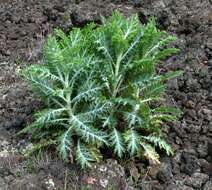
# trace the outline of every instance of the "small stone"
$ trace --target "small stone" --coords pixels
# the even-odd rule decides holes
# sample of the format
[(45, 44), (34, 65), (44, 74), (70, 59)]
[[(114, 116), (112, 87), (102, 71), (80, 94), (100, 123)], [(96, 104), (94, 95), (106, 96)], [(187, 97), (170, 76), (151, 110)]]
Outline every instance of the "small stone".
[(197, 152), (198, 152), (200, 158), (203, 158), (207, 156), (208, 154), (208, 149), (207, 144), (199, 144), (197, 148)]
[(182, 140), (177, 136), (175, 138), (175, 142), (177, 145), (181, 145), (182, 144)]
[(106, 172), (107, 171), (107, 167), (103, 165), (99, 167), (99, 170), (102, 172)]
[(47, 189), (49, 190), (53, 190), (56, 189), (55, 186), (55, 184), (52, 178), (48, 178), (46, 182), (44, 183), (47, 185)]
[(212, 157), (212, 142), (208, 142), (208, 155)]
[(21, 98), (25, 96), (26, 95), (24, 90), (19, 87), (18, 88), (12, 89), (10, 89), (9, 94), (9, 96), (14, 98), (15, 99)]
[(87, 184), (92, 184), (92, 185), (96, 183), (98, 181), (93, 177), (87, 177), (86, 180), (85, 180)]
[(9, 151), (5, 150), (1, 151), (0, 152), (0, 157), (1, 159), (4, 158), (8, 157), (11, 153)]
[(5, 122), (5, 126), (3, 126), (7, 129), (12, 129), (21, 127), (24, 123), (25, 121), (23, 120), (25, 119), (20, 116), (16, 116), (16, 117), (12, 119), (9, 121)]
[(204, 190), (212, 190), (212, 181), (208, 181), (205, 185), (203, 189)]
[(174, 79), (170, 80), (167, 84), (167, 88), (171, 90), (178, 90), (178, 83), (177, 79)]
[(169, 181), (173, 178), (172, 169), (171, 163), (169, 159), (165, 159), (164, 162), (162, 162), (159, 170), (157, 174), (157, 178), (161, 181), (165, 183)]
[(134, 0), (133, 3), (134, 7), (141, 7), (142, 4), (140, 0)]
[(171, 180), (173, 176), (172, 172), (172, 168), (171, 163), (169, 158), (163, 158), (161, 164), (159, 165), (157, 165), (149, 167), (148, 172), (149, 176), (153, 179), (159, 179), (157, 180), (164, 182), (162, 183), (166, 183), (166, 182)]
[(106, 179), (100, 179), (100, 185), (104, 188), (106, 188), (108, 185), (109, 181)]
[[(140, 188), (138, 189), (147, 190), (164, 190), (164, 187), (163, 186), (159, 181), (155, 180), (154, 181), (144, 180), (141, 184)], [(123, 190), (125, 189), (127, 190), (129, 189), (123, 188)], [(137, 188), (135, 189), (137, 190)]]
[(60, 5), (55, 5), (53, 8), (60, 12), (65, 12), (65, 10), (64, 6)]
[(197, 118), (196, 113), (196, 111), (192, 109), (193, 110), (190, 109), (186, 111), (186, 116), (187, 114), (190, 118), (195, 119)]
[(186, 131), (184, 129), (183, 124), (182, 124), (179, 122), (175, 122), (173, 126), (173, 128), (177, 135), (178, 136), (181, 138), (183, 138), (187, 136)]
[(172, 184), (168, 185), (168, 187), (164, 190), (178, 190), (179, 189), (178, 186), (174, 184)]
[(20, 32), (20, 36), (22, 36), (23, 37), (27, 35), (27, 32), (23, 30), (21, 31)]
[(172, 172), (175, 176), (175, 174), (179, 174), (180, 172), (180, 165), (178, 163), (174, 162), (172, 164)]
[(130, 169), (130, 174), (136, 182), (137, 182), (140, 177), (140, 174), (137, 167), (133, 165), (132, 166)]
[(198, 162), (197, 158), (189, 153), (185, 152), (183, 152), (182, 155), (182, 162), (186, 164), (182, 165), (181, 170), (183, 172), (187, 174), (188, 175), (192, 175), (195, 171), (199, 171), (200, 169), (200, 164)]
[(160, 166), (158, 165), (153, 165), (149, 167), (148, 168), (148, 174), (152, 179), (156, 179), (157, 178), (157, 174), (159, 170)]
[(212, 40), (208, 40), (207, 44), (205, 45), (210, 49), (212, 49)]
[(152, 186), (151, 183), (144, 183), (140, 186), (143, 187), (140, 189), (145, 190), (152, 190)]
[(195, 190), (193, 188), (185, 185), (183, 185), (182, 188), (179, 189), (179, 188), (175, 190)]
[(205, 118), (209, 121), (211, 121), (212, 119), (212, 110), (208, 109), (207, 110), (206, 108), (202, 110), (203, 114), (205, 114), (206, 117)]
[(199, 125), (189, 125), (188, 130), (187, 128), (188, 132), (193, 133), (199, 133), (201, 130), (201, 126)]
[(0, 177), (0, 190), (5, 190), (3, 189), (7, 186), (6, 185), (3, 178)]
[(10, 56), (11, 54), (10, 50), (2, 50), (2, 54), (6, 56)]
[(185, 180), (185, 184), (192, 187), (199, 189), (202, 188), (203, 185), (209, 180), (209, 176), (205, 174), (201, 173), (195, 173), (190, 177), (186, 177)]
[(208, 126), (209, 133), (210, 131), (212, 134), (212, 121), (211, 121)]
[(212, 164), (207, 161), (208, 160), (203, 159), (199, 159), (199, 164), (200, 162), (202, 172), (210, 176), (212, 176)]
[(186, 108), (194, 108), (195, 107), (195, 103), (191, 100), (188, 100), (185, 104)]
[(185, 185), (183, 185), (179, 187), (179, 186), (175, 184), (171, 184), (164, 190), (195, 190), (193, 188)]
[(10, 176), (11, 172), (9, 168), (4, 167), (0, 167), (0, 178), (4, 178), (8, 176)]
[(173, 161), (176, 163), (180, 163), (181, 162), (182, 152), (176, 152), (176, 153), (173, 158)]

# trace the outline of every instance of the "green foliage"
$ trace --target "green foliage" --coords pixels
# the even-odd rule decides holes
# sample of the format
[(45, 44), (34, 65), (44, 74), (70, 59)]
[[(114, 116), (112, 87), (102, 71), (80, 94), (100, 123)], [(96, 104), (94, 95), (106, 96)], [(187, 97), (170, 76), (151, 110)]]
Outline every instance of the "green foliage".
[(109, 19), (102, 18), (102, 25), (97, 27), (93, 23), (82, 29), (75, 28), (67, 35), (60, 30), (56, 30), (54, 35), (49, 37), (44, 48), (43, 64), (31, 66), (23, 71), (24, 78), (28, 80), (34, 90), (43, 100), (47, 108), (35, 114), (35, 121), (29, 126), (21, 131), (25, 133), (31, 133), (32, 137), (42, 143), (48, 144), (46, 140), (57, 145), (60, 155), (66, 160), (75, 158), (78, 163), (83, 167), (90, 166), (92, 162), (99, 161), (101, 158), (100, 148), (113, 148), (115, 154), (122, 159), (123, 156), (138, 157), (145, 156), (149, 159), (157, 163), (159, 162), (159, 156), (154, 147), (158, 147), (163, 150), (169, 155), (173, 154), (171, 148), (164, 140), (161, 136), (161, 127), (164, 121), (172, 121), (178, 118), (181, 113), (176, 109), (158, 105), (165, 92), (164, 82), (170, 78), (178, 76), (181, 72), (170, 72), (163, 75), (157, 74), (155, 66), (163, 59), (179, 51), (174, 48), (167, 48), (170, 43), (175, 40), (175, 36), (170, 36), (166, 32), (158, 30), (155, 25), (155, 21), (152, 18), (147, 25), (141, 25), (136, 15), (126, 19), (119, 13), (115, 12)]

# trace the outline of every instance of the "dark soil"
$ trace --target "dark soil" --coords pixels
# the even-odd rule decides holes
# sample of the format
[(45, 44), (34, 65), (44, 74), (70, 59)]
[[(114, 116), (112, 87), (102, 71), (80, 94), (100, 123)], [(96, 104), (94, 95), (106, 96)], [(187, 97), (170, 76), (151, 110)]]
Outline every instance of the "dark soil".
[[(15, 190), (66, 189), (115, 189), (126, 190), (131, 189), (154, 190), (212, 190), (212, 10), (212, 4), (210, 0), (136, 0), (132, 1), (88, 0), (84, 1), (58, 0), (0, 0), (0, 7), (0, 190), (11, 189)], [(31, 159), (23, 159), (22, 152), (31, 145), (27, 138), (16, 138), (15, 133), (31, 121), (33, 112), (40, 107), (41, 103), (33, 98), (25, 83), (17, 75), (18, 71), (26, 65), (40, 59), (42, 43), (54, 27), (60, 27), (67, 31), (76, 26), (83, 26), (91, 21), (100, 22), (100, 15), (109, 16), (113, 10), (119, 10), (127, 16), (137, 12), (142, 23), (146, 23), (150, 16), (156, 16), (158, 27), (178, 35), (176, 46), (181, 49), (181, 53), (166, 60), (160, 68), (161, 72), (180, 69), (184, 71), (184, 75), (169, 82), (167, 86), (168, 101), (181, 109), (184, 113), (180, 121), (163, 126), (168, 140), (172, 145), (176, 153), (173, 158), (162, 156), (160, 166), (150, 166), (140, 163), (123, 163), (119, 164), (113, 160), (106, 161), (88, 171), (81, 171), (74, 165), (66, 165), (53, 156), (46, 153)]]

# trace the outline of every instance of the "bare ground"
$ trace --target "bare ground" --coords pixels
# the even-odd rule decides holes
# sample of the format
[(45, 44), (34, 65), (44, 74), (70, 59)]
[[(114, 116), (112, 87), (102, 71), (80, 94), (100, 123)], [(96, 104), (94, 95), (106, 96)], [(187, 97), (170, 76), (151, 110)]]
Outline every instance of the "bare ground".
[[(154, 190), (212, 190), (212, 56), (212, 23), (211, 0), (152, 0), (132, 1), (88, 0), (84, 1), (52, 0), (40, 0), (36, 1), (28, 0), (0, 0), (0, 7), (0, 190), (14, 189), (12, 190), (71, 189), (105, 189), (126, 190), (131, 189)], [(64, 164), (54, 155), (47, 153), (43, 153), (26, 160), (21, 153), (30, 145), (30, 139), (24, 138), (17, 138), (14, 134), (32, 120), (32, 113), (42, 106), (41, 102), (33, 98), (25, 83), (18, 76), (18, 71), (23, 67), (40, 59), (42, 43), (53, 28), (60, 27), (67, 31), (74, 26), (82, 27), (92, 21), (99, 23), (101, 14), (107, 16), (111, 14), (112, 10), (119, 10), (127, 16), (137, 12), (142, 23), (145, 23), (150, 16), (155, 16), (159, 27), (170, 32), (177, 34), (179, 40), (175, 45), (182, 50), (180, 54), (165, 61), (160, 71), (184, 69), (184, 75), (169, 82), (167, 86), (168, 101), (182, 109), (184, 114), (180, 121), (164, 126), (164, 130), (169, 141), (177, 152), (173, 158), (163, 156), (161, 167), (149, 166), (145, 163), (135, 163), (131, 162), (119, 163), (113, 160), (107, 160), (87, 171), (82, 171), (75, 165)]]

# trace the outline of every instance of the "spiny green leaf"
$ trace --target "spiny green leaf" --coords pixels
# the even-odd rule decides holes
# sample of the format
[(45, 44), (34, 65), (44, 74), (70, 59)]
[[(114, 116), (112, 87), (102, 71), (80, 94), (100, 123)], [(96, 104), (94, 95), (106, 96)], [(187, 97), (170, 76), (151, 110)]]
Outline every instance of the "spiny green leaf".
[(71, 150), (71, 146), (73, 146), (72, 137), (71, 138), (72, 134), (72, 129), (73, 131), (72, 127), (69, 127), (66, 132), (62, 134), (59, 138), (59, 144), (58, 149), (59, 153), (62, 157), (63, 159), (67, 161), (70, 157), (69, 154), (70, 156)]
[(107, 144), (106, 137), (107, 137), (105, 133), (92, 127), (89, 123), (89, 121), (85, 121), (81, 120), (76, 116), (72, 115), (72, 118), (70, 122), (74, 127), (74, 128), (78, 134), (79, 135), (83, 137), (85, 141), (89, 143), (89, 142), (94, 143)]
[(149, 142), (154, 144), (154, 146), (158, 146), (160, 149), (165, 150), (167, 155), (172, 155), (174, 154), (172, 149), (170, 145), (166, 143), (166, 141), (160, 137), (159, 136), (149, 135), (150, 136), (142, 137), (143, 138)]
[(125, 150), (124, 145), (124, 140), (120, 132), (114, 128), (113, 129), (110, 135), (110, 140), (111, 144), (114, 148), (114, 152), (121, 158), (122, 157)]
[(125, 141), (127, 145), (127, 149), (131, 156), (135, 155), (139, 150), (140, 148), (140, 143), (141, 139), (139, 135), (135, 130), (131, 129), (127, 131), (124, 136), (125, 137)]
[(163, 81), (164, 80), (169, 80), (173, 78), (177, 77), (183, 74), (183, 71), (179, 70), (180, 71), (170, 71), (166, 73), (164, 73), (166, 74), (161, 77)]
[(144, 150), (144, 156), (149, 160), (155, 164), (160, 164), (159, 157), (159, 155), (156, 151), (154, 147), (149, 144), (145, 143), (146, 142), (142, 142), (140, 143)]
[(76, 154), (76, 159), (78, 163), (79, 164), (80, 164), (82, 168), (89, 167), (91, 167), (91, 162), (95, 161), (95, 159), (93, 157), (91, 152), (89, 152), (89, 149), (82, 143), (78, 140)]

